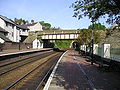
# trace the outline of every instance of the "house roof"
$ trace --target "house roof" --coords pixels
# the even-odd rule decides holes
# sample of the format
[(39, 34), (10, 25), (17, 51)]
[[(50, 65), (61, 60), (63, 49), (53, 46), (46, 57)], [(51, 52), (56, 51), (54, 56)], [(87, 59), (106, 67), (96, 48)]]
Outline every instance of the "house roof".
[(35, 36), (31, 35), (33, 36), (29, 36), (23, 41), (26, 43), (32, 43), (36, 38), (36, 36)]
[(33, 26), (38, 23), (37, 22), (33, 23), (25, 24), (25, 26)]
[[(37, 37), (33, 35), (29, 36), (23, 41), (26, 43), (32, 43)], [(40, 42), (44, 42), (40, 39), (39, 40)]]
[(11, 40), (7, 38), (4, 34), (0, 33), (0, 38), (1, 38), (5, 41), (9, 42), (13, 42)]
[(29, 27), (28, 29), (26, 25), (18, 25), (16, 26), (22, 29), (26, 29), (29, 30)]
[(12, 20), (7, 18), (7, 17), (0, 15), (0, 18), (7, 22), (12, 24), (15, 25), (14, 21), (12, 21)]
[(112, 29), (116, 29), (116, 27), (120, 27), (120, 18), (117, 22), (113, 23), (111, 27), (109, 28)]
[(8, 33), (6, 30), (1, 27), (0, 28), (0, 32), (3, 32)]
[(118, 24), (114, 24), (109, 28), (112, 29), (118, 29), (116, 28), (120, 26)]

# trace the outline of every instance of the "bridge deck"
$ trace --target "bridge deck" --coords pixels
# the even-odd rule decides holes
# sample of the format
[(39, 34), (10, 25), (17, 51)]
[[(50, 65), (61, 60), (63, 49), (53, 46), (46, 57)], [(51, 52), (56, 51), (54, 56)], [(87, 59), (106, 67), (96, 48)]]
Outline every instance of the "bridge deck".
[[(97, 65), (96, 64), (92, 65), (83, 58), (75, 52), (70, 50), (63, 56), (56, 70), (55, 74), (54, 74), (52, 79), (50, 79), (53, 76), (50, 77), (45, 86), (44, 90), (47, 90), (48, 87), (48, 90), (96, 90), (94, 89), (103, 90), (119, 90), (120, 88), (120, 82), (119, 84), (120, 79), (119, 74), (118, 74), (114, 72), (108, 72), (101, 70), (99, 70)], [(50, 86), (49, 84), (50, 82)]]
[(80, 31), (78, 30), (49, 30), (47, 31), (39, 31), (40, 34), (71, 34), (80, 33)]

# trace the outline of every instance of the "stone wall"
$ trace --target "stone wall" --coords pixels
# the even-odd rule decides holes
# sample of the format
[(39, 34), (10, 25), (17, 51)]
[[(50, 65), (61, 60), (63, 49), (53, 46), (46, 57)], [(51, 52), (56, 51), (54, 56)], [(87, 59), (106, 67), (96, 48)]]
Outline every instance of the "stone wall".
[(19, 49), (20, 46), (20, 49), (27, 49), (32, 48), (32, 44), (28, 43), (22, 43), (10, 42), (5, 42), (4, 44), (0, 44), (0, 49), (3, 50), (18, 49)]
[(99, 43), (104, 43), (112, 45), (111, 46), (111, 48), (120, 48), (120, 30), (109, 30), (109, 35), (104, 37), (104, 38), (101, 39), (103, 40)]

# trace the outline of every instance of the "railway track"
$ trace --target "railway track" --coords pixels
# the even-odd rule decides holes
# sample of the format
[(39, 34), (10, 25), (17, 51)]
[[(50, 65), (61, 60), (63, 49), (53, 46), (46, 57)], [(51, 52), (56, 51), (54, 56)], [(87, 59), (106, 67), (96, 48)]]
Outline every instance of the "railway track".
[(32, 57), (36, 57), (38, 55), (44, 54), (50, 52), (54, 52), (52, 51), (48, 51), (44, 52), (39, 52), (35, 53), (22, 56), (21, 56), (14, 58), (14, 57), (9, 59), (3, 60), (0, 61), (0, 67), (7, 66), (7, 65), (15, 63), (28, 59)]
[(49, 74), (52, 69), (59, 58), (63, 52), (57, 52), (51, 53), (52, 52), (48, 53), (51, 55), (44, 54), (44, 57), (42, 58), (36, 58), (36, 60), (32, 60), (35, 62), (32, 62), (26, 65), (23, 65), (23, 66), (16, 69), (14, 69), (11, 71), (1, 75), (0, 78), (0, 89), (6, 89), (4, 90), (12, 89), (10, 90), (23, 89), (21, 90), (27, 89), (25, 88), (32, 90), (30, 89), (35, 90), (37, 88), (41, 88), (41, 84), (43, 84), (45, 79), (46, 79), (46, 76), (47, 78)]
[(11, 61), (7, 63), (3, 64), (0, 65), (0, 76), (9, 72), (20, 67), (30, 63), (34, 62), (39, 59), (42, 58), (43, 58), (50, 55), (50, 54), (54, 54), (55, 53), (53, 50), (52, 52), (42, 53), (43, 54), (40, 53), (26, 57), (25, 58), (14, 61)]

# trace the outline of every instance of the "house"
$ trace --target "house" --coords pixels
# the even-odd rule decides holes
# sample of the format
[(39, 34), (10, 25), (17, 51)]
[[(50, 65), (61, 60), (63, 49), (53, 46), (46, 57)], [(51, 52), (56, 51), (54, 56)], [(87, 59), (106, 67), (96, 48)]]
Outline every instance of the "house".
[(6, 31), (6, 30), (0, 27), (0, 43), (9, 42), (10, 42), (12, 41), (5, 36), (9, 33)]
[(6, 30), (0, 27), (0, 51), (4, 50), (3, 49), (4, 43), (11, 43), (12, 41), (5, 36), (9, 33), (6, 31)]
[(35, 23), (33, 22), (28, 24), (20, 25), (16, 24), (15, 22), (10, 19), (7, 18), (7, 17), (0, 15), (0, 36), (1, 34), (0, 39), (0, 43), (11, 42), (19, 42), (32, 43), (34, 49), (35, 48), (43, 48), (43, 44), (42, 40), (38, 39), (37, 36), (32, 36), (32, 39), (31, 36), (28, 35), (29, 33), (30, 32), (43, 31), (42, 26), (39, 22), (35, 22)]
[(39, 48), (37, 49), (42, 48), (43, 48), (43, 41), (40, 39), (35, 38), (32, 43), (34, 49)]
[(20, 36), (20, 42), (23, 42), (28, 36), (29, 30), (30, 29), (26, 27), (28, 26), (22, 25), (17, 25), (18, 30), (19, 28)]
[(37, 35), (31, 34), (25, 39), (25, 41), (23, 42), (28, 43), (32, 43), (33, 48), (35, 49), (39, 48), (37, 49), (42, 48), (43, 48), (43, 41), (42, 40), (37, 38)]
[(110, 28), (111, 29), (115, 30), (116, 29), (120, 29), (120, 21), (118, 21), (118, 22), (113, 24)]
[(25, 40), (27, 38), (28, 34), (29, 28), (27, 28), (27, 26), (22, 25), (18, 25), (13, 21), (12, 20), (7, 18), (7, 17), (0, 15), (0, 27), (7, 31), (8, 32), (5, 36), (11, 40), (13, 42), (20, 42), (21, 40), (21, 42)]
[[(36, 48), (43, 48), (43, 41), (40, 39), (37, 38), (37, 35), (33, 34), (33, 35), (30, 35), (30, 32), (43, 31), (42, 26), (39, 22), (36, 22), (34, 23), (34, 22), (32, 22), (24, 25), (24, 26), (26, 26), (27, 28), (29, 28), (29, 36), (25, 39), (25, 41), (24, 41), (25, 43), (32, 43), (32, 45), (35, 50)], [(35, 35), (35, 36), (34, 35)]]
[(8, 17), (2, 16), (0, 14), (0, 26), (8, 32), (9, 33), (5, 36), (8, 38), (13, 42), (19, 42), (20, 38), (19, 34), (19, 30), (17, 29), (16, 25), (12, 20), (7, 18)]
[(29, 28), (29, 32), (42, 31), (43, 31), (42, 26), (39, 22), (34, 22), (30, 23), (24, 25), (27, 26)]
[(8, 35), (8, 32), (4, 29), (1, 27), (0, 28), (0, 33), (1, 33), (6, 36)]

